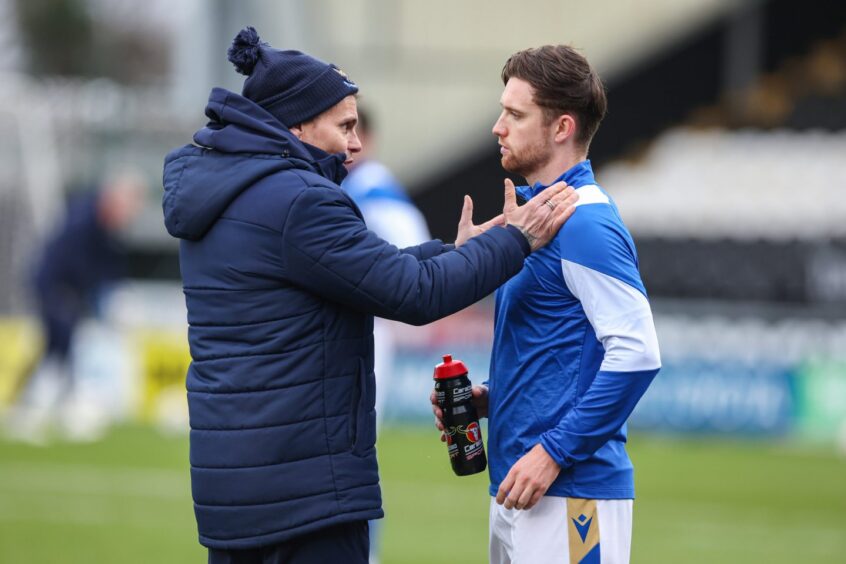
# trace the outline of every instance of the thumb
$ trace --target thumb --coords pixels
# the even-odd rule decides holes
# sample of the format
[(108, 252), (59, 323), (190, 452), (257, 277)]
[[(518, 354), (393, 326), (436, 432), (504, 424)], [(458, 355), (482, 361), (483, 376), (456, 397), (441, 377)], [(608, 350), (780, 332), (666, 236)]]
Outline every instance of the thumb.
[(473, 207), (473, 203), (472, 199), (469, 195), (465, 195), (460, 219), (458, 224), (461, 226), (468, 225), (472, 225)]
[(507, 212), (517, 207), (516, 198), (516, 192), (514, 184), (510, 179), (506, 178), (504, 182), (504, 201), (503, 212), (507, 214)]

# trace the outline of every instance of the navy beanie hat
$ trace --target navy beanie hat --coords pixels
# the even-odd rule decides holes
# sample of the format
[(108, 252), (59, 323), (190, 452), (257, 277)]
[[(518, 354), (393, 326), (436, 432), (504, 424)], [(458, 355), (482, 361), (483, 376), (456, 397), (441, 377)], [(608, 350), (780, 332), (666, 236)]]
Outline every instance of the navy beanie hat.
[(242, 89), (242, 95), (263, 107), (288, 128), (307, 121), (332, 107), (346, 97), (358, 93), (358, 87), (335, 65), (325, 63), (299, 51), (291, 50), (278, 50), (261, 41), (256, 30), (250, 25), (239, 32), (228, 51), (228, 60), (234, 64), (238, 72), (247, 76)]

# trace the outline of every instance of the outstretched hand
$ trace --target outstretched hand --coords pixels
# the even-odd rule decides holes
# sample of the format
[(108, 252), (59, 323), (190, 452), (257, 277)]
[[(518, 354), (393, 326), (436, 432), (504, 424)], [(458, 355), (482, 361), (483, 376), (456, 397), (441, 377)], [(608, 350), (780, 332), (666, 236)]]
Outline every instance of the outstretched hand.
[(462, 211), (458, 226), (458, 230), (455, 245), (458, 248), (471, 238), (481, 234), (494, 226), (505, 224), (503, 215), (501, 214), (482, 224), (478, 225), (474, 225), (472, 221), (473, 211), (473, 201), (469, 195), (465, 195), (463, 205)]
[(528, 241), (532, 252), (542, 247), (555, 237), (561, 227), (573, 213), (579, 196), (572, 187), (567, 186), (562, 180), (545, 189), (522, 206), (517, 206), (515, 186), (510, 179), (505, 179), (503, 215), (506, 223), (517, 227)]

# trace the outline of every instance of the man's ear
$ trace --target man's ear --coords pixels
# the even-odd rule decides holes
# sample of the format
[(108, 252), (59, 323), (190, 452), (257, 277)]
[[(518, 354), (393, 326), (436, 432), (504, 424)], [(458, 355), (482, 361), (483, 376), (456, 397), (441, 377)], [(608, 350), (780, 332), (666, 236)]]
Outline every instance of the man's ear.
[(302, 139), (303, 132), (303, 128), (302, 125), (304, 124), (299, 124), (289, 127), (289, 131), (295, 135), (298, 139)]
[(562, 114), (555, 119), (555, 135), (554, 140), (558, 143), (563, 143), (575, 135), (576, 129), (576, 120), (569, 114)]

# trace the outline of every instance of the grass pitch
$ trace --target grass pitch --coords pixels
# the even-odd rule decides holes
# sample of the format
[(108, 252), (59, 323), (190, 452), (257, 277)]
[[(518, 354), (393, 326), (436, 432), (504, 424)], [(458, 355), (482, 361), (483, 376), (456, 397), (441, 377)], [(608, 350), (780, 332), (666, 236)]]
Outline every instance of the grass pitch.
[[(707, 439), (658, 438), (634, 435), (629, 448), (635, 464), (638, 498), (635, 504), (633, 562), (642, 564), (681, 563), (842, 563), (846, 552), (846, 460), (825, 449), (761, 443)], [(87, 445), (61, 444), (44, 449), (0, 442), (0, 563), (205, 563), (207, 554), (197, 543), (190, 496), (187, 438), (165, 438), (146, 428), (126, 427), (115, 429), (103, 442)], [(488, 504), (486, 475), (458, 478), (450, 472), (445, 448), (432, 428), (392, 428), (381, 434), (379, 450), (386, 515), (382, 531), (383, 564), (449, 563), (472, 564), (486, 562), (487, 516)]]

